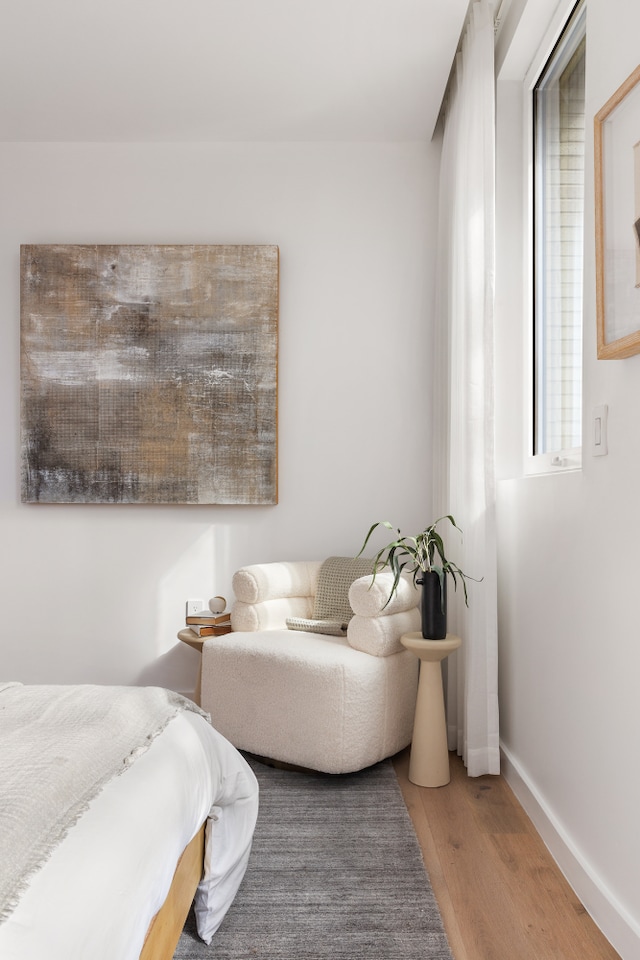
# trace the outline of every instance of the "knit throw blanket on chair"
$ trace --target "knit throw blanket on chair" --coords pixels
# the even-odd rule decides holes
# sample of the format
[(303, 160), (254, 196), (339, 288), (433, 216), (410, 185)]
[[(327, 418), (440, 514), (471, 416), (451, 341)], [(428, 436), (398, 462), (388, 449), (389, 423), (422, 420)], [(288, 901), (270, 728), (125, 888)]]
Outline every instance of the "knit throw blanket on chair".
[(46, 860), (106, 783), (121, 773), (144, 752), (180, 710), (202, 711), (189, 701), (170, 691), (155, 687), (63, 686), (41, 685), (27, 686), (17, 683), (0, 683), (0, 923), (13, 912), (30, 878)]

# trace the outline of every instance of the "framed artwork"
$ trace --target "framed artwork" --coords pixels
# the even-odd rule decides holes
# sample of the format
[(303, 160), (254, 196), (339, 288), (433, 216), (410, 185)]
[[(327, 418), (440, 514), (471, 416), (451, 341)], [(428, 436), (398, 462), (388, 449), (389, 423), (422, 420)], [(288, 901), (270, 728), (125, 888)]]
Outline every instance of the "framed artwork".
[(263, 504), (277, 503), (277, 364), (279, 257), (277, 245), (26, 245), (21, 247), (21, 429), (23, 502), (80, 503)]
[(594, 122), (595, 172), (597, 352), (598, 359), (616, 359), (629, 357), (640, 352), (640, 65), (626, 80), (596, 115)]

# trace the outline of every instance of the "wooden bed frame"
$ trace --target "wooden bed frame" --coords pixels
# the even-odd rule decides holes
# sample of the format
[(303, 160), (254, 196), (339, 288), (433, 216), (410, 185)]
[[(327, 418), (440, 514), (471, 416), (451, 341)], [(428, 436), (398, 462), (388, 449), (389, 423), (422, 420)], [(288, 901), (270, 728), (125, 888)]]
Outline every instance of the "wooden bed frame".
[(172, 960), (173, 956), (198, 885), (203, 875), (205, 827), (204, 823), (198, 832), (184, 850), (178, 862), (170, 890), (163, 905), (150, 924), (140, 956), (140, 960)]

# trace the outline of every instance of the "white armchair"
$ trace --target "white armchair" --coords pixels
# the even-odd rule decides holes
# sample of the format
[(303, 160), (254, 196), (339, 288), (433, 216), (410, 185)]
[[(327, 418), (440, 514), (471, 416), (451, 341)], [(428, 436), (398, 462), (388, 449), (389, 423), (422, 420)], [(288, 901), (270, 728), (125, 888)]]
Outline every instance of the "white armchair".
[(379, 573), (371, 587), (371, 576), (358, 576), (363, 568), (347, 558), (331, 558), (326, 561), (257, 564), (239, 569), (233, 579), (232, 634), (208, 638), (202, 649), (202, 707), (211, 714), (213, 725), (238, 748), (269, 758), (330, 773), (342, 773), (364, 768), (398, 752), (411, 741), (418, 677), (418, 660), (399, 643), (402, 634), (420, 629), (419, 592), (409, 580), (403, 580), (390, 603), (385, 607), (392, 581), (390, 574)]

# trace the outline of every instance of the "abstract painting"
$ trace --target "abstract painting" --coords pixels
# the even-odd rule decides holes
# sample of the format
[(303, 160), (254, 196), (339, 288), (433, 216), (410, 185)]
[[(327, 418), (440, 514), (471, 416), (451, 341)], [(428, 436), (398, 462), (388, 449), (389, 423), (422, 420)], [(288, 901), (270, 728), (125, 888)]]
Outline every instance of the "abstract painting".
[(54, 245), (21, 246), (21, 385), (22, 501), (27, 502), (76, 503), (270, 504), (277, 503), (277, 419), (278, 247), (266, 245)]

